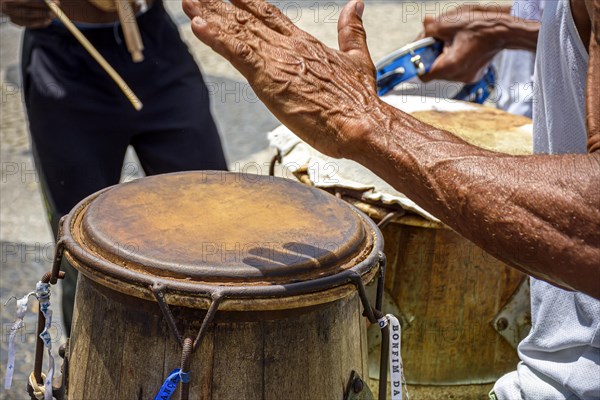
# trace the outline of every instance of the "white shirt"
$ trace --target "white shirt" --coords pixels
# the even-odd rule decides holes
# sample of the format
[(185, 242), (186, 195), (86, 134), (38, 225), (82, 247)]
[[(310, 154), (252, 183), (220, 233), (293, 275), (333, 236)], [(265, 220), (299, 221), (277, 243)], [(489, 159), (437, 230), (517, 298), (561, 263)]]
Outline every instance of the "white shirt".
[[(591, 400), (600, 398), (600, 301), (578, 292), (565, 291), (543, 281), (531, 278), (532, 331), (520, 344), (518, 349), (521, 360), (517, 370), (501, 378), (493, 388), (499, 400), (537, 399), (542, 400), (575, 399)], [(579, 36), (571, 14), (569, 0), (549, 0), (545, 8), (538, 42), (535, 75), (533, 111), (534, 131), (534, 153), (586, 153), (585, 94), (588, 54)]]

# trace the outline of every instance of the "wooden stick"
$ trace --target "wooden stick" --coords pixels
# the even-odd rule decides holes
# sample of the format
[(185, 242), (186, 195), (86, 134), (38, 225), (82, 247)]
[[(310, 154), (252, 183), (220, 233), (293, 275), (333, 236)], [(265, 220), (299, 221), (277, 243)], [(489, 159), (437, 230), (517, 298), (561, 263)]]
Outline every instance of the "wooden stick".
[(54, 3), (50, 0), (44, 0), (46, 4), (53, 12), (57, 17), (74, 36), (78, 41), (98, 63), (108, 74), (119, 87), (137, 111), (141, 110), (143, 106), (142, 102), (138, 98), (117, 72), (112, 67), (106, 60), (94, 47), (75, 25), (70, 20), (64, 13), (56, 3)]
[(140, 62), (144, 60), (144, 57), (142, 51), (144, 47), (138, 25), (135, 17), (135, 13), (129, 1), (130, 0), (117, 0), (115, 4), (118, 14), (126, 44), (134, 62)]

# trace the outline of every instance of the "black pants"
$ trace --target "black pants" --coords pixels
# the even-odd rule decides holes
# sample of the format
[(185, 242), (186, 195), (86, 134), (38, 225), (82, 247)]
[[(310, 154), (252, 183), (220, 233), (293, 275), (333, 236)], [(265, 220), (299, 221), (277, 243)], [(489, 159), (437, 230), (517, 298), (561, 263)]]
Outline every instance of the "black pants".
[[(150, 10), (137, 18), (145, 48), (143, 63), (133, 63), (124, 43), (122, 32), (118, 24), (83, 29), (84, 34), (124, 79), (145, 105), (140, 112), (135, 111), (118, 87), (62, 25), (55, 23), (48, 28), (26, 31), (23, 40), (22, 64), (23, 86), (34, 157), (42, 186), (51, 224), (55, 235), (59, 218), (70, 211), (81, 199), (105, 187), (118, 183), (125, 153), (129, 143), (135, 148), (145, 173), (149, 175), (187, 170), (227, 169), (218, 133), (210, 112), (208, 93), (199, 69), (179, 35), (177, 28), (166, 13), (161, 2), (157, 0)], [(63, 318), (68, 331), (71, 325), (76, 273), (66, 265), (68, 279), (63, 284)]]

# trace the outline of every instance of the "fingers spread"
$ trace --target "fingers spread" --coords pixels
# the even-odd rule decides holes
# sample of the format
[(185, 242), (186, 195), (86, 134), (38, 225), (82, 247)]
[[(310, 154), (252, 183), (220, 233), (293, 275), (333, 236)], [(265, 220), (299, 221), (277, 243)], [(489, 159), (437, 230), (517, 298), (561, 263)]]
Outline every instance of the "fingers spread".
[[(248, 68), (264, 58), (272, 58), (280, 55), (274, 50), (267, 52), (266, 48), (274, 49), (289, 47), (290, 38), (280, 33), (280, 30), (293, 25), (289, 20), (281, 15), (277, 9), (259, 1), (235, 1), (245, 8), (243, 8), (218, 0), (185, 0), (184, 9), (189, 16), (195, 16), (192, 26), (192, 30), (199, 39), (210, 46), (217, 52), (226, 58), (241, 72), (245, 75), (244, 71), (251, 72)], [(278, 29), (274, 29), (268, 25), (280, 27)]]
[(259, 58), (252, 48), (242, 40), (238, 39), (235, 35), (231, 33), (231, 28), (227, 31), (220, 28), (226, 24), (223, 21), (215, 23), (216, 16), (212, 16), (212, 22), (204, 20), (202, 17), (195, 17), (192, 22), (192, 30), (196, 37), (209, 46), (216, 52), (231, 62), (235, 68), (245, 75), (249, 66), (253, 66)]
[(192, 19), (197, 16), (199, 16), (206, 20), (207, 15), (217, 15), (224, 17), (234, 14), (237, 8), (221, 0), (183, 0), (183, 10), (191, 20)]
[(364, 3), (359, 0), (350, 1), (342, 10), (338, 22), (338, 42), (340, 50), (364, 61), (371, 63), (371, 59), (369, 53), (366, 40), (366, 35), (361, 18), (364, 10)]
[(297, 29), (294, 24), (290, 21), (288, 17), (283, 14), (277, 7), (262, 0), (231, 0), (231, 3), (240, 8), (250, 13), (267, 26), (279, 33), (286, 36), (291, 36)]
[(239, 36), (238, 39), (248, 39), (262, 31), (272, 31), (250, 13), (233, 5), (220, 0), (184, 0), (184, 9), (190, 18), (200, 17), (210, 25), (214, 25), (224, 32), (230, 34)]

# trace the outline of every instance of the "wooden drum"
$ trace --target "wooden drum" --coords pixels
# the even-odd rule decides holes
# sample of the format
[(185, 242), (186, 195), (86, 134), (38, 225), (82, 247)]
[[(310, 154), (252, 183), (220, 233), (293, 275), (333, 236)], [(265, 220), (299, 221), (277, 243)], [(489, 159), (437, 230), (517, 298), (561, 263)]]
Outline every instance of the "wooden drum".
[[(283, 128), (279, 128), (270, 134), (271, 141), (283, 154), (282, 162), (303, 182), (328, 190), (356, 206), (378, 222), (387, 216), (382, 232), (385, 239), (385, 253), (388, 259), (385, 284), (384, 312), (395, 313), (402, 323), (402, 357), (406, 379), (415, 398), (475, 398), (486, 395), (494, 381), (504, 374), (515, 369), (519, 360), (516, 351), (517, 342), (526, 335), (530, 326), (528, 284), (525, 275), (497, 260), (441, 223), (434, 217), (360, 165), (348, 160), (334, 160), (315, 151)], [(388, 96), (383, 99), (428, 123), (449, 130), (476, 145), (497, 151), (515, 154), (529, 154), (531, 146), (531, 121), (523, 117), (511, 115), (495, 109), (462, 102), (409, 96)], [(370, 371), (372, 379), (378, 379), (379, 356), (378, 329), (369, 330)]]
[(61, 238), (67, 259), (80, 271), (69, 351), (68, 399), (149, 399), (155, 396), (168, 376), (176, 367), (189, 374), (189, 383), (172, 385), (191, 399), (341, 399), (346, 393), (352, 371), (367, 377), (366, 325), (362, 315), (366, 297), (363, 288), (378, 276), (383, 243), (376, 225), (361, 212), (325, 192), (284, 179), (222, 172), (188, 172), (144, 178), (104, 190), (85, 199), (63, 220)]

